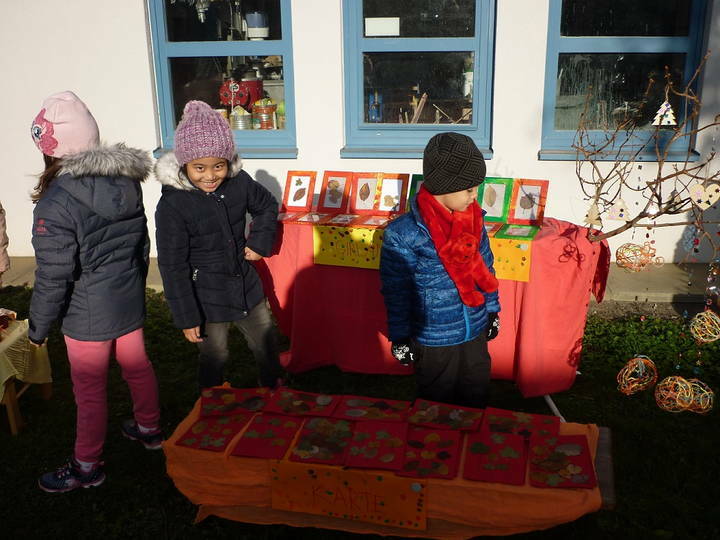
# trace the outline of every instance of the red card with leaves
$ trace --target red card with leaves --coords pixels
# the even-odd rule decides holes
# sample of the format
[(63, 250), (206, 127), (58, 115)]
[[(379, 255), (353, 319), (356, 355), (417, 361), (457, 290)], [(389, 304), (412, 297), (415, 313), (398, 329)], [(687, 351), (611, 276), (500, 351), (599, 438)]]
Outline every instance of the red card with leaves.
[(270, 395), (269, 388), (238, 389), (227, 387), (215, 387), (202, 390), (201, 395), (201, 403), (200, 416), (202, 417), (226, 415), (241, 411), (248, 411), (253, 412), (261, 410), (265, 405)]
[(435, 402), (419, 399), (417, 399), (409, 413), (408, 420), (410, 423), (436, 429), (476, 431), (479, 427), (483, 414), (483, 410)]
[(530, 463), (529, 476), (531, 485), (537, 487), (574, 488), (595, 488), (597, 483), (587, 439), (584, 435), (563, 435), (565, 436), (549, 437), (531, 436), (529, 456)]
[(484, 429), (478, 432), (468, 434), (466, 446), (464, 471), (463, 478), (471, 480), (517, 485), (524, 485), (527, 462), (525, 438), (521, 435), (509, 433), (493, 433)]
[(483, 429), (487, 428), (489, 431), (499, 433), (512, 433), (521, 435), (528, 439), (531, 435), (550, 436), (554, 436), (559, 433), (560, 421), (559, 417), (546, 415), (524, 413), (488, 407), (485, 410), (485, 415), (483, 423)]
[(289, 459), (296, 462), (317, 463), (336, 465), (343, 465), (352, 435), (353, 423), (346, 420), (330, 418), (312, 418), (305, 421), (300, 435), (291, 451)]
[(395, 473), (401, 476), (453, 479), (457, 474), (461, 449), (462, 432), (457, 431), (450, 431), (446, 429), (427, 429), (420, 427), (409, 426), (407, 433), (407, 440), (405, 450), (405, 460), (401, 469)]
[(253, 413), (245, 413), (241, 412), (225, 416), (201, 418), (191, 426), (189, 430), (181, 437), (177, 441), (177, 445), (196, 449), (220, 452), (224, 451), (236, 434), (240, 432), (252, 417)]
[(368, 421), (356, 423), (345, 464), (349, 467), (396, 470), (403, 466), (407, 423), (391, 422)]
[(331, 416), (340, 399), (336, 396), (303, 392), (286, 388), (278, 388), (274, 393), (268, 404), (265, 406), (264, 411), (280, 414), (318, 416)]
[(295, 417), (260, 413), (254, 417), (232, 451), (230, 455), (274, 459), (282, 459), (291, 443), (295, 435), (302, 425), (302, 420)]
[(368, 421), (401, 422), (405, 421), (410, 406), (410, 402), (404, 401), (399, 401), (367, 397), (345, 395), (341, 400), (332, 416), (334, 417), (357, 421)]

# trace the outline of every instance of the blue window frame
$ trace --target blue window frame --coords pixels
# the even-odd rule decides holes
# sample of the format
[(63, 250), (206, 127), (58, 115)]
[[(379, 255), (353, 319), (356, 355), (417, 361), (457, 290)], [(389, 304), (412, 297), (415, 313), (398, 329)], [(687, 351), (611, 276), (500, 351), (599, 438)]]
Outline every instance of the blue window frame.
[(341, 158), (420, 158), (427, 142), (436, 132), (457, 131), (471, 136), (487, 159), (492, 157), (491, 143), (492, 95), (495, 15), (495, 0), (459, 0), (455, 2), (419, 2), (412, 0), (343, 0), (345, 103), (345, 145), (341, 150)]
[[(581, 114), (585, 117), (589, 140), (598, 142), (623, 119), (635, 118), (637, 128), (626, 146), (629, 155), (653, 135), (651, 123), (665, 96), (665, 65), (676, 87), (684, 87), (693, 75), (700, 59), (704, 26), (709, 3), (705, 0), (594, 0), (550, 0), (549, 11), (546, 74), (544, 89), (542, 140), (539, 158), (545, 160), (576, 160), (576, 152), (572, 147)], [(668, 159), (686, 160), (688, 149), (677, 144), (668, 152)], [(637, 159), (654, 160), (654, 150), (640, 153)], [(656, 81), (646, 93), (651, 75)], [(676, 115), (683, 113), (674, 106)]]
[[(291, 0), (244, 1), (228, 0), (148, 0), (162, 145), (158, 152), (173, 148), (174, 132), (185, 102), (191, 99), (199, 99), (225, 109), (231, 124), (239, 153), (245, 158), (293, 158), (297, 157), (291, 23)], [(271, 107), (251, 115), (254, 100), (265, 97), (272, 98)], [(245, 118), (231, 115), (232, 111), (244, 113)]]

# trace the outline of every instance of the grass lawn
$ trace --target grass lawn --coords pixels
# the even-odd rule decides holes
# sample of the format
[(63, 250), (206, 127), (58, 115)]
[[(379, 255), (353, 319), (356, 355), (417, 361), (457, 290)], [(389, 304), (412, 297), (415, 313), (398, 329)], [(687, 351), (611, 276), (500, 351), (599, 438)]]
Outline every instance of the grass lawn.
[[(611, 320), (592, 315), (587, 324), (581, 370), (573, 388), (552, 397), (568, 421), (599, 424), (612, 428), (617, 507), (611, 511), (600, 511), (554, 529), (515, 536), (536, 539), (578, 538), (689, 539), (720, 538), (720, 433), (717, 410), (703, 416), (690, 413), (673, 414), (662, 411), (655, 404), (651, 390), (628, 398), (616, 390), (615, 374), (633, 354), (645, 354), (655, 361), (661, 378), (674, 374), (699, 378), (718, 391), (720, 387), (719, 343), (696, 347), (682, 318), (663, 319), (631, 317)], [(60, 465), (71, 454), (74, 438), (75, 409), (63, 337), (55, 330), (48, 340), (53, 372), (53, 398), (46, 402), (31, 390), (21, 399), (21, 409), (28, 426), (16, 437), (10, 437), (3, 410), (0, 426), (0, 528), (3, 538), (170, 538), (303, 539), (364, 537), (359, 535), (324, 530), (249, 525), (213, 518), (193, 526), (196, 509), (175, 487), (165, 472), (163, 452), (147, 452), (140, 444), (123, 438), (118, 428), (122, 420), (131, 416), (130, 395), (115, 363), (109, 377), (109, 429), (105, 449), (107, 481), (101, 487), (57, 495), (46, 494), (36, 487), (37, 476)], [(160, 386), (163, 427), (169, 435), (196, 401), (196, 351), (172, 325), (167, 307), (160, 294), (148, 291), (145, 334), (148, 351), (155, 366)], [(399, 399), (413, 398), (413, 382), (411, 377), (347, 374), (332, 367), (292, 376), (290, 387), (338, 394), (347, 393)], [(529, 412), (551, 414), (542, 398), (524, 399), (511, 382), (493, 381), (489, 402), (491, 406)], [(227, 378), (236, 387), (255, 387), (256, 373), (251, 356), (237, 332), (230, 333), (234, 360)], [(0, 288), (0, 307), (15, 309), (23, 319), (27, 316), (31, 290), (19, 287)]]

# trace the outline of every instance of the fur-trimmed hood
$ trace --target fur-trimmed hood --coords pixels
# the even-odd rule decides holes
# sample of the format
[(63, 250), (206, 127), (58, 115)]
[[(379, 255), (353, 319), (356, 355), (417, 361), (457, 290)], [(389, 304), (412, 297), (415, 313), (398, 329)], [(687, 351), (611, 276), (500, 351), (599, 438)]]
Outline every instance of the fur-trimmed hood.
[[(169, 152), (157, 160), (154, 168), (155, 176), (160, 183), (177, 189), (189, 191), (197, 189), (182, 170), (174, 152)], [(242, 169), (242, 161), (239, 155), (235, 154), (234, 158), (230, 161), (229, 165), (228, 178), (236, 176)]]
[(148, 152), (126, 146), (122, 143), (111, 145), (100, 145), (81, 152), (62, 157), (62, 165), (58, 175), (69, 174), (74, 177), (95, 176), (104, 176), (109, 177), (122, 176), (141, 181), (145, 180), (152, 170), (152, 162)]

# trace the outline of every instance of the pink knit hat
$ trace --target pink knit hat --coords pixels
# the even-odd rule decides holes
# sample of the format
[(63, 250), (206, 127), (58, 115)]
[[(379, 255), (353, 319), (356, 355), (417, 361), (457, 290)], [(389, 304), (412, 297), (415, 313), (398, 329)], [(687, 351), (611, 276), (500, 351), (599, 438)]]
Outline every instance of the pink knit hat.
[(196, 159), (211, 157), (226, 158), (229, 162), (235, 155), (235, 146), (232, 132), (228, 123), (223, 117), (206, 103), (201, 101), (189, 101), (185, 106), (182, 118), (176, 130), (174, 143), (175, 147), (175, 155), (179, 164), (183, 165)]
[(97, 123), (85, 104), (72, 91), (64, 91), (50, 96), (43, 102), (41, 110), (32, 122), (31, 135), (37, 147), (46, 155), (59, 158), (66, 155), (84, 151), (99, 144), (99, 133)]

